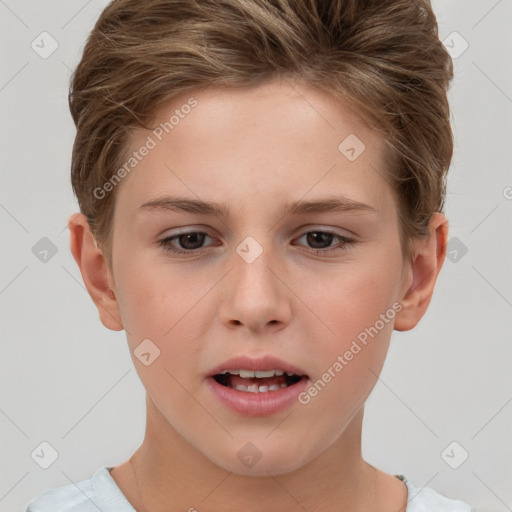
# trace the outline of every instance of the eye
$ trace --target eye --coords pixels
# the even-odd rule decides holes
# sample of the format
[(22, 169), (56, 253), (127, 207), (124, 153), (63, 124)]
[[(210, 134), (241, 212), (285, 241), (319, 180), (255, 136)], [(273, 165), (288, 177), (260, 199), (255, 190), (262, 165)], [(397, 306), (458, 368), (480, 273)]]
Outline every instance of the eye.
[[(298, 240), (305, 238), (307, 243), (312, 245), (312, 249), (310, 252), (319, 255), (342, 251), (353, 245), (355, 241), (331, 231), (314, 230), (316, 231), (309, 231), (303, 234)], [(329, 246), (335, 239), (339, 240), (337, 246), (329, 247)], [(328, 246), (326, 248), (322, 246)]]
[[(164, 239), (159, 242), (159, 245), (167, 251), (179, 254), (189, 254), (196, 251), (202, 247), (205, 237), (210, 238), (206, 233), (192, 231), (171, 236)], [(176, 247), (175, 243), (180, 245)]]
[[(298, 240), (305, 238), (307, 244), (310, 244), (311, 248), (309, 252), (319, 255), (329, 254), (342, 251), (353, 245), (355, 241), (331, 231), (315, 230), (304, 233)], [(207, 233), (198, 231), (190, 231), (181, 233), (162, 239), (159, 244), (165, 251), (177, 254), (189, 255), (201, 249), (206, 238), (210, 238)], [(336, 246), (329, 247), (335, 239), (340, 240)]]

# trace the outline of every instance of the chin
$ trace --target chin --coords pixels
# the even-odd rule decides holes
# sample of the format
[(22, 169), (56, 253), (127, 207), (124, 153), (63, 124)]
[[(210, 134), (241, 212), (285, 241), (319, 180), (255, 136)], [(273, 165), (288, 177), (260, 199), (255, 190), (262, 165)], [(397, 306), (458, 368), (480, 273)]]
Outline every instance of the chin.
[(213, 463), (234, 474), (246, 476), (263, 477), (283, 475), (298, 470), (309, 461), (305, 459), (304, 446), (298, 448), (289, 445), (285, 451), (282, 447), (273, 447), (268, 444), (260, 450), (252, 442), (246, 442), (232, 451), (226, 450), (221, 453), (215, 453), (210, 459)]

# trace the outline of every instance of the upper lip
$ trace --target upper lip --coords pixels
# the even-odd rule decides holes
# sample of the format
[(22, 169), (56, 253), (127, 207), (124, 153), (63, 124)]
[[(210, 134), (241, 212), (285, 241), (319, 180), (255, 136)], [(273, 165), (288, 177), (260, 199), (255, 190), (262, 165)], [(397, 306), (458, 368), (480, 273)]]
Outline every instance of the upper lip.
[(211, 369), (208, 374), (209, 377), (219, 374), (224, 371), (232, 369), (241, 369), (257, 371), (276, 370), (280, 370), (301, 376), (302, 376), (307, 374), (300, 368), (275, 357), (270, 355), (266, 355), (262, 357), (252, 358), (245, 355), (240, 355), (226, 361)]

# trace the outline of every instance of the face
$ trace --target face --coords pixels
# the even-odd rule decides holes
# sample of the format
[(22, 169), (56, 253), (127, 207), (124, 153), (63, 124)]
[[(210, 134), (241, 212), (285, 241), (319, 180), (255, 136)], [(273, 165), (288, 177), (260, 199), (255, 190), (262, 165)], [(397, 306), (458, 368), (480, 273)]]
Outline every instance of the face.
[[(112, 244), (112, 281), (135, 367), (154, 407), (150, 411), (214, 464), (239, 474), (280, 474), (300, 468), (339, 441), (371, 391), (384, 362), (404, 286), (396, 201), (392, 190), (383, 177), (383, 143), (379, 135), (365, 127), (339, 99), (304, 85), (273, 82), (256, 88), (240, 90), (210, 89), (184, 94), (159, 111), (155, 131), (135, 131), (130, 150), (149, 149), (117, 187)], [(193, 200), (216, 205), (220, 212), (191, 204)], [(239, 370), (278, 371), (268, 374), (236, 374)], [(262, 457), (252, 466), (247, 456)]]

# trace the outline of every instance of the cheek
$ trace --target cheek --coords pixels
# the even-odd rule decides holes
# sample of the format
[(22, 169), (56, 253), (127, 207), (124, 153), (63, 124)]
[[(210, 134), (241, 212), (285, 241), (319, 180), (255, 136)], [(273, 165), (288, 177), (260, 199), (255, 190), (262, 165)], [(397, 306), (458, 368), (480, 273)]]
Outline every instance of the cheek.
[[(161, 366), (178, 378), (193, 361), (197, 362), (202, 341), (205, 337), (205, 326), (210, 325), (214, 319), (209, 317), (216, 309), (207, 308), (207, 295), (216, 281), (211, 271), (205, 279), (204, 273), (186, 269), (186, 265), (168, 265), (153, 261), (137, 261), (134, 257), (128, 264), (118, 270), (120, 311), (127, 333), (127, 338), (132, 354), (143, 340), (149, 339), (159, 348), (160, 354), (155, 363), (155, 368)], [(136, 361), (138, 368), (140, 363)]]
[(332, 270), (316, 273), (314, 280), (296, 279), (297, 283), (304, 283), (300, 292), (302, 296), (308, 297), (308, 301), (312, 306), (313, 311), (331, 330), (324, 329), (327, 338), (334, 340), (347, 341), (356, 337), (361, 331), (375, 323), (393, 304), (396, 300), (399, 281), (399, 268), (396, 264), (388, 263), (384, 258), (377, 258), (373, 261), (349, 262), (334, 266)]
[(171, 335), (172, 332), (207, 292), (207, 285), (194, 274), (181, 265), (169, 265), (153, 259), (133, 259), (118, 271), (119, 276), (121, 301), (121, 314), (133, 331), (149, 337), (151, 335), (160, 338), (166, 334)]
[[(134, 260), (119, 272), (121, 314), (126, 327), (126, 335), (135, 368), (146, 390), (154, 402), (160, 406), (170, 401), (175, 405), (168, 413), (169, 417), (190, 407), (190, 395), (184, 391), (183, 386), (191, 393), (195, 392), (194, 386), (199, 385), (201, 380), (192, 378), (197, 362), (200, 358), (201, 342), (204, 338), (204, 333), (199, 331), (205, 323), (205, 311), (202, 300), (209, 290), (208, 283), (202, 282), (192, 275), (164, 265), (138, 263)], [(149, 352), (151, 361), (147, 366), (141, 354)]]
[(388, 348), (398, 304), (396, 297), (397, 277), (400, 268), (393, 263), (385, 265), (378, 263), (378, 257), (373, 265), (369, 261), (359, 264), (353, 263), (344, 267), (340, 265), (330, 275), (318, 276), (310, 290), (315, 313), (330, 330), (325, 329), (315, 318), (314, 322), (325, 332), (325, 336), (316, 336), (317, 342), (314, 349), (314, 358), (317, 362), (315, 379), (321, 379), (317, 387), (326, 400), (331, 401), (336, 414), (347, 413), (347, 404), (352, 403), (354, 407), (366, 397), (375, 383), (384, 363)]

